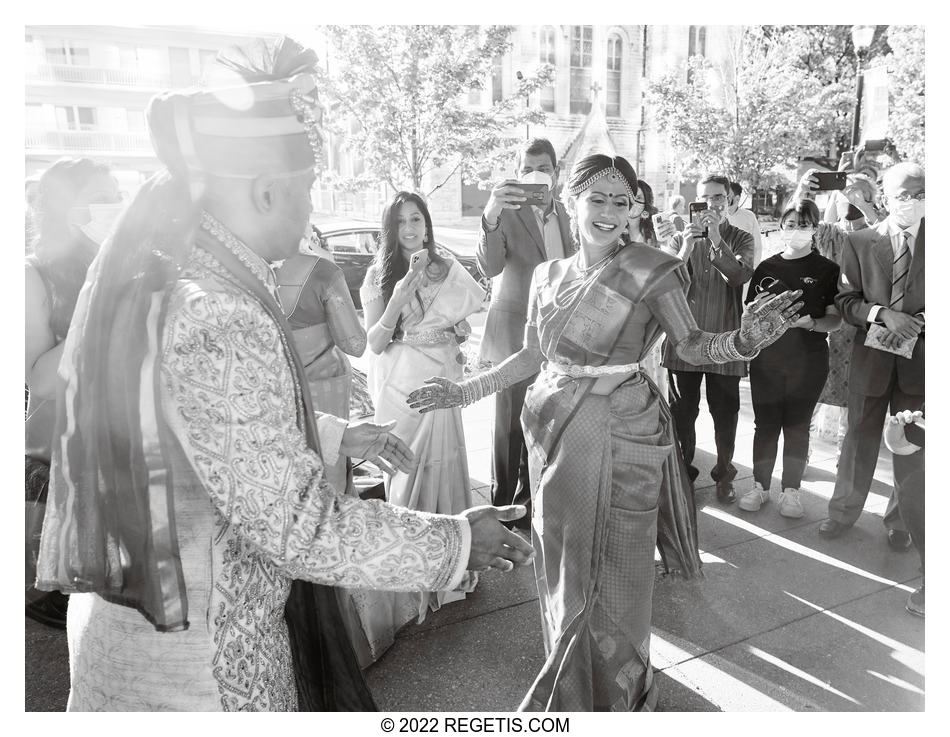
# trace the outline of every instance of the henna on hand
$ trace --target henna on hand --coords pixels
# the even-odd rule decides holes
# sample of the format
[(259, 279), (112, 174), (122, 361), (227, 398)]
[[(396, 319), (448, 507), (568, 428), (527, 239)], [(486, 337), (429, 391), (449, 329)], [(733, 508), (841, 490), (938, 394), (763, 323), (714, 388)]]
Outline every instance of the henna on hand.
[(407, 402), (412, 409), (416, 409), (423, 413), (439, 409), (446, 409), (463, 406), (463, 400), (462, 389), (460, 385), (442, 377), (433, 377), (426, 380), (426, 384), (410, 393), (407, 398)]
[(794, 323), (798, 319), (797, 314), (803, 303), (794, 301), (803, 294), (801, 290), (785, 291), (779, 295), (769, 295), (765, 293), (751, 303), (747, 304), (743, 312), (737, 343), (737, 348), (744, 353), (750, 354), (770, 345), (780, 338)]

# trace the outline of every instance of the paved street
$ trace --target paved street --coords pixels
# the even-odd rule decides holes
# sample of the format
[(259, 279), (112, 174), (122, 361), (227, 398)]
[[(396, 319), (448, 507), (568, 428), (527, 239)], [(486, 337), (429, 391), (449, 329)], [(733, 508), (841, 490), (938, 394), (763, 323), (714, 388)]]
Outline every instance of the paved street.
[[(916, 553), (893, 553), (887, 546), (881, 521), (892, 478), (889, 453), (883, 450), (865, 512), (852, 530), (836, 540), (824, 541), (817, 534), (835, 479), (835, 449), (828, 441), (816, 440), (802, 489), (807, 516), (799, 521), (780, 517), (774, 501), (753, 515), (718, 503), (708, 472), (714, 461), (713, 425), (704, 410), (697, 425), (699, 525), (705, 578), (689, 582), (664, 579), (658, 567), (654, 605), (652, 653), (660, 690), (659, 709), (666, 711), (918, 711), (924, 710), (924, 621), (904, 611), (905, 598), (920, 583)], [(391, 711), (504, 711), (516, 708), (543, 661), (536, 588), (530, 568), (510, 574), (489, 573), (468, 600), (450, 605), (402, 631), (392, 649), (366, 673), (380, 709)], [(63, 710), (69, 690), (65, 634), (26, 620), (26, 710)], [(464, 410), (469, 465), (476, 497), (487, 502), (492, 401), (484, 400)], [(751, 483), (752, 410), (747, 381), (743, 381), (737, 448), (738, 486)], [(478, 341), (485, 313), (473, 320)]]

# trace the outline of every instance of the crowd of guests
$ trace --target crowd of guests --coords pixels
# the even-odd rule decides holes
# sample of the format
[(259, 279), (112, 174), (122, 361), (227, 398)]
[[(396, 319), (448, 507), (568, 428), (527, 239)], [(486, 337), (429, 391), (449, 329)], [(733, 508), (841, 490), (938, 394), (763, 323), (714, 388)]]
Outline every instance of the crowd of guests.
[[(700, 569), (694, 493), (696, 434), (702, 384), (715, 427), (716, 461), (710, 472), (720, 501), (753, 512), (769, 500), (779, 435), (785, 439), (779, 513), (803, 517), (800, 482), (808, 458), (809, 430), (819, 400), (850, 408), (835, 491), (821, 535), (836, 536), (853, 524), (864, 504), (889, 403), (895, 462), (895, 511), (885, 519), (896, 546), (907, 531), (923, 557), (922, 437), (910, 428), (923, 425), (923, 170), (903, 163), (883, 175), (884, 216), (864, 249), (855, 234), (873, 207), (842, 207), (841, 221), (821, 223), (810, 172), (779, 221), (785, 249), (764, 261), (756, 216), (738, 206), (742, 187), (717, 174), (697, 183), (698, 215), (658, 210), (652, 189), (623, 157), (593, 152), (562, 175), (553, 144), (530, 139), (518, 151), (516, 176), (493, 187), (481, 219), (476, 254), (480, 271), (494, 280), (480, 358), (490, 368), (465, 378), (463, 345), (485, 292), (451, 254), (435, 245), (428, 203), (416, 193), (399, 192), (386, 204), (376, 256), (361, 286), (362, 322), (333, 258), (308, 245), (311, 187), (322, 144), (312, 52), (285, 38), (260, 58), (247, 49), (220, 58), (245, 78), (250, 107), (234, 112), (211, 90), (169, 91), (151, 101), (145, 118), (164, 168), (125, 207), (109, 169), (86, 159), (58, 161), (37, 181), (27, 272), (27, 503), (42, 523), (38, 559), (28, 557), (29, 616), (70, 629), (71, 709), (371, 709), (374, 703), (360, 672), (387, 650), (400, 627), (474, 591), (483, 572), (534, 563), (547, 659), (521, 703), (524, 710), (645, 710), (657, 703), (649, 651), (655, 548), (668, 571), (692, 578)], [(473, 508), (461, 407), (495, 394), (490, 506)], [(740, 379), (749, 371), (756, 425), (751, 486), (736, 491), (734, 458)], [(352, 458), (371, 460), (385, 472), (385, 500), (360, 498)], [(347, 357), (372, 354), (366, 387)], [(895, 238), (893, 276), (875, 260)], [(529, 205), (521, 185), (544, 185), (542, 200)], [(226, 115), (242, 146), (210, 124)], [(860, 371), (829, 368), (854, 351)], [(844, 190), (848, 202), (867, 193), (866, 183)]]

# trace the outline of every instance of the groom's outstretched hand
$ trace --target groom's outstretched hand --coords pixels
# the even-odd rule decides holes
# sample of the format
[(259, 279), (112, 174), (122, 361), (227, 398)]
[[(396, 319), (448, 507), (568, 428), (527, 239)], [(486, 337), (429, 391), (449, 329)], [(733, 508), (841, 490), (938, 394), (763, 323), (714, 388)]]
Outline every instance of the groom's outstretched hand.
[(512, 571), (516, 565), (526, 565), (532, 562), (534, 555), (534, 550), (528, 542), (504, 526), (502, 521), (512, 521), (520, 518), (526, 514), (526, 508), (522, 505), (512, 505), (501, 507), (496, 507), (485, 505), (465, 510), (462, 514), (469, 522), (471, 530), (471, 549), (467, 568), (470, 570), (483, 571), (489, 568), (496, 568), (503, 571)]

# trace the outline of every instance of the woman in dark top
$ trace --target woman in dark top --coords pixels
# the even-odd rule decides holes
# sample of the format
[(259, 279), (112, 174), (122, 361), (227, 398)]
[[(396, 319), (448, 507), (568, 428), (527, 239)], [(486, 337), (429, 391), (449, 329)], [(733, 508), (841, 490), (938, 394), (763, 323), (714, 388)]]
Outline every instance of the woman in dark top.
[(779, 434), (783, 434), (782, 492), (779, 499), (779, 513), (784, 517), (799, 518), (805, 516), (799, 488), (808, 452), (810, 420), (829, 372), (829, 353), (827, 333), (839, 328), (841, 319), (834, 304), (840, 268), (835, 262), (819, 254), (815, 247), (815, 234), (820, 220), (814, 202), (805, 201), (783, 213), (779, 222), (785, 244), (784, 250), (760, 263), (751, 278), (747, 303), (763, 292), (779, 293), (789, 289), (802, 289), (800, 317), (785, 334), (750, 362), (750, 381), (755, 420), (753, 447), (753, 480), (751, 488), (739, 497), (738, 506), (744, 511), (757, 511), (769, 498), (770, 482), (776, 459)]

